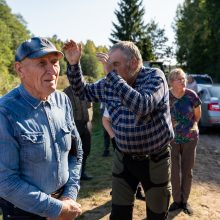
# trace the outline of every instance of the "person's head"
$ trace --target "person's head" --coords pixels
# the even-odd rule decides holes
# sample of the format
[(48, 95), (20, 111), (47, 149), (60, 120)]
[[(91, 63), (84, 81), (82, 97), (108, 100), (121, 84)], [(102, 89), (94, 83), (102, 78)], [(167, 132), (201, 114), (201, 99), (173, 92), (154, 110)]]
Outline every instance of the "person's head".
[(109, 62), (113, 65), (113, 69), (116, 70), (119, 75), (129, 83), (130, 79), (134, 78), (137, 73), (140, 69), (143, 64), (142, 57), (140, 52), (138, 48), (133, 42), (127, 41), (120, 41), (112, 46), (109, 51)]
[(168, 82), (171, 88), (172, 87), (174, 89), (184, 89), (186, 86), (186, 81), (187, 81), (186, 77), (186, 73), (180, 68), (176, 68), (174, 69), (170, 72), (170, 73), (168, 77)]
[(21, 80), (21, 82), (30, 94), (37, 98), (42, 100), (46, 99), (51, 93), (55, 91), (57, 84), (59, 74), (60, 70), (59, 61), (63, 56), (62, 52), (56, 49), (56, 48), (50, 41), (45, 38), (38, 37), (34, 37), (24, 42), (17, 48), (15, 58), (15, 69)]
[(189, 83), (189, 84), (194, 82), (194, 80), (193, 76), (189, 75), (187, 78), (187, 83)]

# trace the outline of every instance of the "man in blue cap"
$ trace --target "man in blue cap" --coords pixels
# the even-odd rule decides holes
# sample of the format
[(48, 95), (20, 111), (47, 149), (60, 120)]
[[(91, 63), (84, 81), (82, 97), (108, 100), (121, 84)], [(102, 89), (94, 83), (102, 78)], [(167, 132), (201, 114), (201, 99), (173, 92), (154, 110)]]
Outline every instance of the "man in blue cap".
[(64, 93), (56, 91), (57, 82), (60, 70), (59, 61), (64, 55), (46, 38), (34, 37), (24, 42), (17, 48), (15, 59), (15, 69), (21, 81), (20, 85), (1, 98), (0, 103), (0, 195), (0, 202), (3, 212), (3, 219), (26, 220), (42, 219), (71, 220), (81, 214), (81, 206), (76, 201), (77, 196), (79, 189), (79, 185), (82, 156), (82, 150), (81, 141), (74, 122), (71, 109), (71, 104), (68, 98)]

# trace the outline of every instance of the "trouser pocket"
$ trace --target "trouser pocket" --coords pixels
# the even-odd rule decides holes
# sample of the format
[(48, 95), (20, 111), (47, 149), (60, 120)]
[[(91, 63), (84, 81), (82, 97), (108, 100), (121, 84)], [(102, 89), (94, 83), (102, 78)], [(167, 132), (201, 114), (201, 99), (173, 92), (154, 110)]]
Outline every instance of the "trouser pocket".
[(170, 147), (167, 147), (167, 148), (156, 155), (152, 156), (150, 156), (149, 163), (149, 173), (150, 179), (153, 184), (162, 184), (167, 183), (170, 181), (171, 173), (171, 160), (170, 151)]

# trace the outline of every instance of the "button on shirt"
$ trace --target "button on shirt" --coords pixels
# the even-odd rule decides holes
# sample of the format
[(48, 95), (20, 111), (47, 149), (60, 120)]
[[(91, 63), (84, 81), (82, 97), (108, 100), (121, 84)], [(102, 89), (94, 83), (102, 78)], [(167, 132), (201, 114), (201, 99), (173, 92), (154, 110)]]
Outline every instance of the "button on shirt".
[(70, 82), (77, 94), (82, 98), (86, 97), (90, 101), (98, 101), (104, 103), (109, 113), (118, 148), (123, 152), (128, 153), (143, 154), (147, 154), (155, 152), (159, 150), (169, 143), (174, 137), (169, 107), (169, 92), (164, 73), (158, 69), (154, 68), (148, 68), (142, 67), (137, 77), (135, 84), (131, 87), (114, 71), (108, 73), (106, 77), (92, 84), (89, 84), (84, 81), (80, 64), (69, 65), (67, 71), (67, 75)]
[[(82, 155), (81, 141), (74, 122), (71, 112), (72, 107), (68, 98), (64, 93), (55, 91), (49, 96), (48, 101), (41, 101), (31, 96), (22, 85), (20, 85), (0, 99), (0, 171), (0, 196), (23, 210), (42, 216), (49, 217), (54, 217), (58, 216), (62, 208), (62, 202), (49, 195), (64, 186), (64, 191), (62, 195), (71, 198), (75, 200), (79, 189), (79, 183)], [(71, 141), (74, 141), (77, 148), (78, 156), (69, 155), (69, 151), (71, 147)]]

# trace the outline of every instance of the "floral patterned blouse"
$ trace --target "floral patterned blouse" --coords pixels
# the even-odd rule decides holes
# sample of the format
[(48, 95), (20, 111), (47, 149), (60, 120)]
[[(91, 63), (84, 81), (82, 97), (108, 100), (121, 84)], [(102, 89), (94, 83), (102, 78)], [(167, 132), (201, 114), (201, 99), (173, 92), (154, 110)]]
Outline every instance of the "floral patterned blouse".
[(174, 141), (178, 144), (186, 143), (191, 141), (198, 137), (199, 132), (197, 124), (195, 120), (194, 112), (194, 108), (199, 107), (197, 106), (201, 105), (201, 101), (197, 94), (193, 91), (188, 89), (186, 89), (184, 94), (181, 98), (177, 98), (170, 92), (170, 109), (173, 127), (174, 129), (175, 137)]

